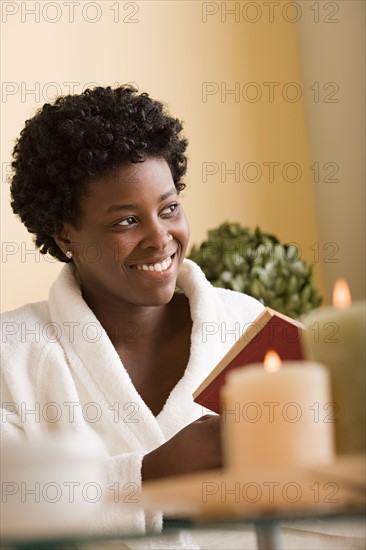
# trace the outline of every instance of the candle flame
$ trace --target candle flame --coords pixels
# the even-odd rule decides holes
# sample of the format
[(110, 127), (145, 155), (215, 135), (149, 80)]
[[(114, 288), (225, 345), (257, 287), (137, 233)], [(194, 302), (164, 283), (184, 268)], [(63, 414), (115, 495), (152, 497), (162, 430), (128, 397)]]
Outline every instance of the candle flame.
[(333, 303), (334, 307), (339, 308), (345, 308), (351, 305), (351, 296), (348, 284), (344, 279), (338, 279), (334, 285), (333, 296)]
[(273, 350), (271, 350), (266, 353), (264, 360), (264, 367), (267, 371), (268, 372), (277, 372), (281, 367), (282, 362), (280, 356)]

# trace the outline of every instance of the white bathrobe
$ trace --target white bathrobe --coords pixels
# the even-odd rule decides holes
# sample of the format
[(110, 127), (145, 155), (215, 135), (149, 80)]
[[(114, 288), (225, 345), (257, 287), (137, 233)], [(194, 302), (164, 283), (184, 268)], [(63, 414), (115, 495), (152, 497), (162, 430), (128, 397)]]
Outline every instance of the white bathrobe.
[[(83, 298), (71, 264), (65, 265), (51, 288), (48, 301), (25, 305), (2, 316), (2, 403), (4, 408), (2, 436), (4, 441), (36, 436), (45, 431), (68, 428), (82, 434), (93, 430), (104, 445), (108, 457), (106, 464), (108, 487), (118, 485), (121, 489), (141, 486), (141, 464), (143, 456), (162, 444), (191, 422), (208, 412), (193, 402), (192, 393), (228, 350), (246, 327), (256, 318), (263, 308), (262, 304), (249, 296), (228, 290), (214, 288), (206, 279), (200, 268), (190, 260), (185, 260), (179, 272), (177, 286), (188, 297), (193, 323), (190, 356), (184, 375), (172, 391), (161, 412), (155, 417), (136, 390), (108, 336)], [(109, 504), (104, 510), (96, 529), (126, 529), (137, 532), (161, 527), (161, 514), (149, 514), (140, 509), (129, 511), (117, 504)], [(135, 327), (131, 326), (131, 338), (135, 337)], [(52, 416), (58, 422), (48, 422)], [(33, 408), (36, 413), (26, 413)]]

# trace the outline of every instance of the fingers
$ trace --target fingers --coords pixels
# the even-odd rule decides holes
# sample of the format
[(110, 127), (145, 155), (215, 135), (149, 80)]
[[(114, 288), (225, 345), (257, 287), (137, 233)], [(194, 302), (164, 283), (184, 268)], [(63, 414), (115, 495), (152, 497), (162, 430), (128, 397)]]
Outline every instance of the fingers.
[(213, 418), (221, 418), (217, 415), (213, 414), (207, 414), (201, 417), (202, 418), (197, 419), (197, 422), (207, 421), (212, 419)]
[(198, 420), (195, 422), (198, 422), (208, 424), (207, 428), (211, 430), (216, 433), (219, 433), (221, 428), (221, 420), (219, 415), (207, 414), (202, 417)]

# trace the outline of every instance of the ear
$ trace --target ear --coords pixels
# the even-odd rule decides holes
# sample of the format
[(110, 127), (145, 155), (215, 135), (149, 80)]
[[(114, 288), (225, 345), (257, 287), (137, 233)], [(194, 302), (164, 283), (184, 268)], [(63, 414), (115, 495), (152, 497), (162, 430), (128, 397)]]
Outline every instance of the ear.
[(58, 234), (53, 234), (52, 236), (58, 246), (62, 251), (65, 255), (69, 251), (73, 252), (72, 247), (72, 242), (70, 232), (70, 228), (69, 224), (65, 223), (64, 222), (61, 232)]

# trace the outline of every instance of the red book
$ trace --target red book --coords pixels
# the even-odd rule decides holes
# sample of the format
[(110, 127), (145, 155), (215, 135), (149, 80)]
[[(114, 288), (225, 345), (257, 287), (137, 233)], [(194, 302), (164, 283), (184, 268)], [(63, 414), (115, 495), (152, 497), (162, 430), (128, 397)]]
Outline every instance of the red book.
[(276, 351), (282, 360), (304, 360), (301, 344), (301, 334), (303, 327), (300, 323), (272, 309), (267, 307), (261, 313), (253, 322), (196, 390), (193, 394), (194, 401), (215, 412), (220, 413), (220, 388), (224, 384), (227, 373), (232, 369), (254, 363), (263, 363), (266, 352), (270, 350)]

